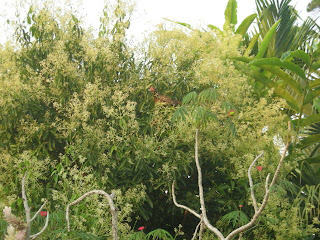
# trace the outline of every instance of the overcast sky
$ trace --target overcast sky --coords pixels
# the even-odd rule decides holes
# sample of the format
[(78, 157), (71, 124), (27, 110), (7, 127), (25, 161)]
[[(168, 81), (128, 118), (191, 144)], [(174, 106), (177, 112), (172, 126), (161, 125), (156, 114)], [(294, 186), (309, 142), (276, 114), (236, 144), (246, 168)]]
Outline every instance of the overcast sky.
[[(221, 28), (224, 22), (224, 11), (228, 0), (136, 0), (136, 5), (131, 24), (130, 35), (140, 40), (149, 32), (155, 29), (156, 25), (164, 21), (163, 18), (168, 18), (177, 21), (189, 23), (195, 26), (206, 26), (207, 24), (211, 24)], [(109, 1), (103, 0), (66, 0), (72, 3), (70, 5), (79, 10), (80, 15), (84, 17), (84, 21), (87, 26), (99, 27), (99, 18), (101, 15), (104, 4)], [(4, 25), (7, 18), (12, 18), (14, 15), (14, 5), (18, 0), (0, 0), (0, 5), (2, 9), (0, 13), (0, 42), (3, 43), (8, 36), (7, 29)], [(237, 0), (238, 4), (238, 23), (246, 17), (255, 11), (255, 0)], [(306, 6), (310, 0), (293, 0), (292, 2), (303, 18), (305, 18), (309, 15), (306, 11)], [(58, 7), (64, 0), (53, 0)], [(25, 2), (33, 2), (38, 0), (19, 0)]]

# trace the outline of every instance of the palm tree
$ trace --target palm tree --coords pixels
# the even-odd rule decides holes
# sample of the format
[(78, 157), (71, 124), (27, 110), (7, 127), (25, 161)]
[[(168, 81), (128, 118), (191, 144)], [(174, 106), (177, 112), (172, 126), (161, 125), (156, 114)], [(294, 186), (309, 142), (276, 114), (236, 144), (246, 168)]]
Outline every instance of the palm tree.
[[(278, 21), (280, 21), (275, 34), (272, 40), (269, 44), (265, 57), (280, 57), (284, 52), (300, 49), (308, 52), (308, 45), (311, 45), (315, 39), (319, 36), (319, 32), (320, 28), (314, 20), (308, 17), (299, 27), (298, 22), (300, 18), (296, 10), (291, 4), (291, 0), (256, 0), (257, 18), (257, 28), (253, 35), (259, 33), (260, 37), (260, 41), (265, 38), (271, 27)], [(258, 48), (252, 48), (257, 51)], [(256, 52), (251, 53), (256, 54)]]

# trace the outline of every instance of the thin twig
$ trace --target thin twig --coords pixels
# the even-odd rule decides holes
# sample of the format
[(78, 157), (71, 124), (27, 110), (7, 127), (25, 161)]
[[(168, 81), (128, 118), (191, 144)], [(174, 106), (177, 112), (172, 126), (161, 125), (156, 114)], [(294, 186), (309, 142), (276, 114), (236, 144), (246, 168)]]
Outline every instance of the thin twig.
[(47, 212), (47, 215), (45, 224), (41, 231), (36, 234), (35, 234), (31, 236), (30, 235), (30, 239), (34, 239), (40, 235), (40, 234), (44, 232), (48, 225), (49, 219), (49, 212)]
[(31, 219), (30, 222), (33, 221), (42, 210), (46, 204), (47, 202), (47, 200), (45, 200), (45, 201), (41, 207), (39, 209), (34, 215)]
[(93, 194), (96, 194), (101, 195), (105, 197), (109, 203), (111, 213), (112, 217), (112, 232), (113, 240), (118, 240), (118, 233), (117, 235), (118, 229), (118, 221), (117, 210), (114, 204), (113, 199), (113, 194), (110, 195), (105, 192), (101, 190), (93, 190), (91, 191), (86, 193), (80, 197), (76, 200), (68, 204), (66, 208), (66, 214), (67, 228), (69, 233), (70, 231), (69, 212), (69, 208), (74, 205), (78, 203), (84, 199), (85, 198)]
[(265, 185), (265, 192), (268, 192), (270, 188), (269, 188), (268, 184), (269, 184), (270, 173), (269, 172), (266, 178)]
[(253, 203), (254, 211), (257, 212), (258, 210), (257, 203), (254, 192), (253, 185), (253, 181), (251, 175), (251, 170), (253, 166), (254, 166), (258, 159), (262, 157), (264, 154), (264, 152), (261, 152), (253, 161), (249, 167), (248, 172), (249, 186), (250, 184), (251, 198)]
[(196, 227), (192, 238), (191, 240), (195, 240), (197, 235), (198, 230), (202, 222), (202, 220), (200, 220), (200, 221)]
[(199, 233), (199, 240), (203, 239), (202, 238), (203, 231), (204, 229), (204, 225), (203, 221), (201, 221)]

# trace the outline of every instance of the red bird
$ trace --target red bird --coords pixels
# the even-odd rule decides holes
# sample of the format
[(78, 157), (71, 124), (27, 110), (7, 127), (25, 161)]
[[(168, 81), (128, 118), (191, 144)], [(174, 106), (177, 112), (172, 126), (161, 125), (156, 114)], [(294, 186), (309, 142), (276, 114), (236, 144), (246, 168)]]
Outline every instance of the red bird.
[(156, 91), (155, 87), (151, 86), (149, 90), (153, 93), (154, 101), (156, 103), (164, 103), (169, 105), (176, 106), (181, 104), (181, 102), (176, 100), (173, 100), (169, 97), (165, 95), (159, 95)]

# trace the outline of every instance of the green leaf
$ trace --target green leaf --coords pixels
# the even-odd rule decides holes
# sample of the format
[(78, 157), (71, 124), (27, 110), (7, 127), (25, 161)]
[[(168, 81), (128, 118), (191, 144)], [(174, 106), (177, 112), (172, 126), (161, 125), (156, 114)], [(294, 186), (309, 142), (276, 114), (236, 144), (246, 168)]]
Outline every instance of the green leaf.
[(147, 239), (146, 234), (142, 231), (138, 231), (140, 232), (133, 233), (129, 238), (129, 240), (145, 240)]
[(263, 66), (259, 66), (259, 67), (272, 73), (279, 77), (279, 78), (283, 80), (293, 89), (300, 95), (302, 94), (302, 90), (300, 84), (299, 84), (288, 74), (279, 68), (280, 67), (265, 65), (261, 65)]
[(154, 240), (159, 240), (157, 239), (166, 240), (174, 240), (174, 239), (170, 233), (162, 229), (156, 229), (152, 231), (147, 234), (147, 239)]
[(249, 56), (249, 55), (251, 52), (258, 39), (260, 35), (259, 33), (258, 33), (254, 35), (251, 40), (248, 46), (243, 55), (244, 56)]
[(290, 62), (283, 62), (278, 58), (273, 57), (271, 58), (266, 58), (253, 60), (250, 64), (250, 65), (254, 65), (259, 67), (264, 65), (268, 65), (280, 67), (285, 68), (295, 73), (301, 77), (301, 78), (306, 79), (305, 73), (304, 70), (295, 64)]
[(313, 100), (313, 107), (318, 110), (319, 113), (320, 111), (320, 98), (317, 98)]
[(229, 0), (225, 11), (225, 22), (222, 29), (227, 30), (229, 26), (230, 28), (230, 24), (233, 24), (235, 26), (237, 23), (237, 1), (235, 0)]
[(188, 114), (187, 108), (183, 106), (181, 106), (181, 107), (177, 109), (174, 113), (172, 117), (172, 122), (181, 121), (179, 120), (185, 121), (186, 119), (186, 117)]
[(233, 211), (227, 214), (222, 217), (222, 220), (228, 223), (228, 225), (231, 221), (234, 228), (237, 225), (243, 225), (247, 223), (248, 223), (249, 218), (247, 216), (243, 211), (240, 211), (236, 210), (238, 211)]
[(320, 142), (320, 134), (314, 134), (316, 135), (311, 135), (302, 139), (299, 145), (299, 147), (303, 149), (304, 148), (313, 144), (316, 143)]
[(243, 56), (244, 57), (240, 57), (234, 58), (237, 60), (242, 62), (249, 63), (253, 61), (255, 59), (253, 57), (249, 57)]
[(282, 55), (280, 60), (282, 61), (282, 62), (287, 60), (288, 59), (293, 57), (302, 59), (307, 65), (310, 65), (311, 62), (310, 57), (308, 54), (301, 50), (297, 50), (295, 51), (288, 51), (286, 52)]
[(303, 119), (300, 120), (302, 120), (300, 124), (300, 126), (304, 127), (312, 124), (318, 122), (320, 122), (320, 114), (315, 114), (311, 115)]
[(217, 31), (222, 32), (219, 28), (213, 25), (209, 24), (208, 26), (207, 24), (208, 28), (210, 28), (212, 30), (219, 30)]
[(189, 93), (183, 98), (182, 103), (184, 105), (189, 103), (192, 102), (196, 101), (196, 100), (198, 96), (198, 94), (194, 91), (193, 91)]
[(318, 79), (314, 79), (316, 80), (309, 81), (309, 87), (312, 89), (318, 87), (320, 87), (320, 78)]
[(199, 101), (210, 102), (216, 100), (216, 99), (218, 95), (217, 91), (213, 88), (209, 88), (205, 90), (204, 89), (201, 93), (200, 91), (199, 98), (198, 96)]
[(169, 21), (177, 24), (188, 28), (192, 30), (193, 30), (190, 24), (181, 22), (175, 21), (165, 18), (163, 18), (167, 21)]
[(256, 18), (257, 14), (254, 14), (250, 15), (243, 20), (237, 29), (235, 33), (244, 36), (250, 26), (254, 20)]
[(320, 163), (320, 155), (319, 155), (315, 157), (302, 159), (297, 162), (306, 162), (310, 164), (316, 163)]
[(262, 41), (258, 52), (256, 56), (256, 58), (262, 58), (265, 54), (267, 50), (269, 44), (275, 33), (278, 26), (280, 22), (280, 20), (276, 21), (272, 27), (271, 27)]
[(313, 63), (313, 65), (311, 67), (312, 71), (313, 69), (314, 71), (319, 69), (320, 67), (320, 60), (316, 61), (318, 62)]
[(310, 102), (314, 99), (320, 96), (320, 90), (313, 90), (309, 92), (306, 96), (304, 100), (304, 105)]
[(272, 90), (272, 88), (274, 89), (274, 93), (279, 96), (286, 100), (289, 107), (298, 112), (300, 111), (300, 109), (297, 102), (296, 101), (284, 88), (279, 86), (274, 82), (268, 78), (261, 74), (257, 73), (255, 73), (254, 76), (256, 80), (262, 83)]

